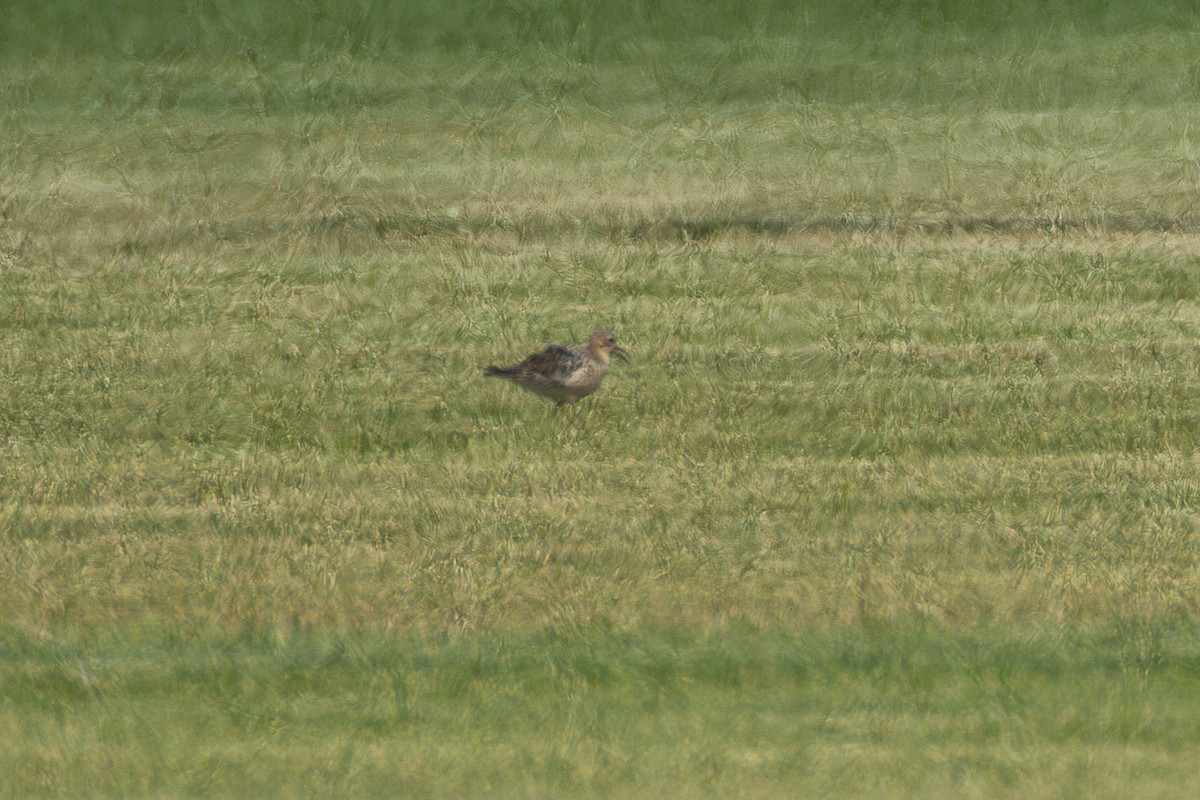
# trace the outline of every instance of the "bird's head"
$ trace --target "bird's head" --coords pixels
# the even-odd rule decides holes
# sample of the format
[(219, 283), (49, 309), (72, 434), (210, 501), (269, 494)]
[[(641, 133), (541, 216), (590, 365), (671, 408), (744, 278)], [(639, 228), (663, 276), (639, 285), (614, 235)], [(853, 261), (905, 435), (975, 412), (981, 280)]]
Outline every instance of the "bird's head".
[(597, 330), (591, 334), (588, 345), (590, 350), (598, 357), (608, 361), (611, 355), (615, 355), (628, 362), (629, 354), (625, 349), (617, 344), (617, 340), (614, 334), (605, 330)]

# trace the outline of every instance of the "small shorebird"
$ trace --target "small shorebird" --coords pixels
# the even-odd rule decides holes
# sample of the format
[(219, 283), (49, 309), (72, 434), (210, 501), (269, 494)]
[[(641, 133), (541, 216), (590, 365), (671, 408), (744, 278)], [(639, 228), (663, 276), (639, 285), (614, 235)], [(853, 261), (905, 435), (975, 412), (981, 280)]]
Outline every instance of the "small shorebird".
[(503, 367), (489, 366), (483, 375), (505, 378), (539, 395), (555, 401), (559, 406), (575, 402), (597, 390), (609, 366), (611, 354), (628, 361), (628, 352), (617, 344), (616, 338), (610, 331), (598, 330), (592, 333), (586, 345), (567, 346), (551, 344), (540, 352), (531, 355), (518, 364)]

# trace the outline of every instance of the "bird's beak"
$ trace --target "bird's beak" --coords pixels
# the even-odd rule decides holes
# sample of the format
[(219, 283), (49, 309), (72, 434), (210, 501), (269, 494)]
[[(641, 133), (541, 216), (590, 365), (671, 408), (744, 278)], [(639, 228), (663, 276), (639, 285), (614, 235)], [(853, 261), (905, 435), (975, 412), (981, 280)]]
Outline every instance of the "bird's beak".
[(629, 361), (629, 353), (624, 348), (619, 345), (614, 345), (611, 350), (612, 355), (615, 355), (627, 362)]

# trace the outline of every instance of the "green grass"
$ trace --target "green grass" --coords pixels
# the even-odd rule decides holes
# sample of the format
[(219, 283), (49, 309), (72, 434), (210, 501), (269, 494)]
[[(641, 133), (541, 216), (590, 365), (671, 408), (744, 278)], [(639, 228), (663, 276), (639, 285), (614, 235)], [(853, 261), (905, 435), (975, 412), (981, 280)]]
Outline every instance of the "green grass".
[[(1190, 4), (874, 4), (614, 4), (262, 3), (17, 3), (0, 48), (0, 628), (0, 793), (15, 796), (583, 796), (1176, 797), (1196, 794), (1200, 594), (1200, 254), (1195, 245), (1200, 80), (1192, 62), (1198, 20)], [(580, 340), (595, 326), (611, 327), (635, 356), (582, 405), (561, 412), (480, 372), (550, 341)]]
[(1146, 631), (1146, 653), (1131, 652), (1126, 641), (1094, 634), (997, 636), (995, 631), (947, 633), (905, 628), (884, 636), (861, 632), (793, 636), (741, 631), (701, 639), (655, 630), (629, 636), (595, 631), (580, 637), (528, 635), (502, 641), (461, 641), (433, 646), (398, 638), (252, 633), (199, 641), (164, 636), (149, 648), (137, 639), (84, 647), (11, 638), (4, 654), (10, 696), (5, 733), (22, 769), (3, 787), (13, 796), (245, 795), (468, 796), (684, 796), (734, 793), (748, 797), (902, 794), (1061, 797), (1167, 796), (1196, 789), (1196, 641)]

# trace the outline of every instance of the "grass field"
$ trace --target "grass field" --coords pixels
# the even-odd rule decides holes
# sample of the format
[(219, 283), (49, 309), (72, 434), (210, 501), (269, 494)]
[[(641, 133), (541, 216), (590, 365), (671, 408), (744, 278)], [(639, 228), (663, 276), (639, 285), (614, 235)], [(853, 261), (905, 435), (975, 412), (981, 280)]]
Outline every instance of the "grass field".
[[(0, 49), (0, 772), (0, 794), (16, 797), (867, 797), (1176, 798), (1200, 794), (1200, 159), (1199, 18), (1189, 4), (883, 3), (538, 3), (63, 3), (16, 2)], [(481, 374), (482, 366), (612, 327), (632, 354), (587, 401), (562, 411)]]

